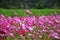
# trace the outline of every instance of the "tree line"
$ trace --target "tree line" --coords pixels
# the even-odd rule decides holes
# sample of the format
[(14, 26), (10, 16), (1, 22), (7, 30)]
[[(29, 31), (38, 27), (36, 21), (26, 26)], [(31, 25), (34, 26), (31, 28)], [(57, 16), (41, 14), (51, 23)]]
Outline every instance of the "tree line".
[(4, 8), (11, 9), (11, 8), (16, 9), (14, 8), (19, 9), (19, 8), (22, 9), (27, 9), (34, 8), (38, 9), (49, 8), (60, 8), (60, 0), (0, 0), (0, 8)]

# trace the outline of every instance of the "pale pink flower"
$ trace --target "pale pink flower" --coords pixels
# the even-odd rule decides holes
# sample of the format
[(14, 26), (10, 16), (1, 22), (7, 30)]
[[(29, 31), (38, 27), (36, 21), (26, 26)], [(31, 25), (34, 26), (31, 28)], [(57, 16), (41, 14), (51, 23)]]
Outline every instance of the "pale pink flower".
[(27, 9), (27, 11), (26, 9), (27, 14), (32, 14), (32, 12), (31, 11)]

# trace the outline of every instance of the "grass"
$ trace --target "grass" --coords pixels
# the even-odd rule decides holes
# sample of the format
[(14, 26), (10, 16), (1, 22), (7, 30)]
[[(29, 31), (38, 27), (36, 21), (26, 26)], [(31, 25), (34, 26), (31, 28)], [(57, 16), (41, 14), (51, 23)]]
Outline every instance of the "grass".
[[(25, 11), (25, 9), (4, 9), (0, 8), (0, 14), (3, 14), (7, 16), (14, 16), (15, 11), (16, 12), (18, 16), (24, 16), (28, 15)], [(60, 14), (60, 9), (30, 9), (32, 13), (30, 16), (33, 15), (50, 15), (54, 13), (52, 12), (58, 12), (56, 13)]]

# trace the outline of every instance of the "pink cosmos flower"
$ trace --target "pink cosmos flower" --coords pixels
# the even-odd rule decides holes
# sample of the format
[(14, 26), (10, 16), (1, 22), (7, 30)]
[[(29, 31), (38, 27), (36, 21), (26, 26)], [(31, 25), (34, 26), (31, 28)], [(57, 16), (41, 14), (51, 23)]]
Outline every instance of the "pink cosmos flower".
[(60, 29), (56, 29), (56, 31), (60, 33)]
[(40, 34), (39, 38), (43, 38)]
[[(35, 28), (40, 27), (36, 30), (37, 32), (35, 33), (38, 33), (40, 38), (44, 37), (43, 36), (44, 31), (45, 33), (49, 33), (47, 35), (53, 38), (59, 39), (60, 35), (59, 37), (60, 29), (60, 16), (58, 15), (55, 16), (57, 17), (53, 16), (40, 16), (36, 17), (34, 16), (20, 17), (21, 18), (14, 16), (16, 17), (10, 17), (10, 15), (7, 19), (4, 15), (0, 15), (0, 36), (4, 36), (5, 34), (9, 36), (13, 36), (12, 37), (15, 35), (13, 34), (17, 32), (21, 34), (19, 35), (25, 36), (25, 33), (29, 33), (27, 32), (33, 33), (33, 30), (35, 34), (34, 28), (35, 30), (34, 26), (35, 26), (37, 27)], [(30, 14), (31, 13), (30, 10), (25, 10), (28, 11), (26, 12)], [(34, 37), (36, 35), (32, 34), (29, 34), (29, 35)], [(38, 26), (36, 26), (36, 25), (37, 25)], [(56, 32), (57, 32), (57, 33), (56, 34)]]
[(21, 30), (19, 31), (20, 35), (24, 36), (25, 34), (23, 30)]
[(31, 33), (33, 31), (33, 27), (28, 26), (27, 28), (30, 30)]
[(22, 17), (18, 18), (22, 21), (24, 21), (24, 18)]
[(5, 16), (1, 14), (0, 17), (1, 18), (5, 18)]
[(27, 34), (30, 35), (28, 36), (35, 37), (35, 34)]
[(26, 33), (29, 32), (27, 29), (23, 31)]
[(53, 32), (53, 33), (50, 34), (50, 37), (54, 38), (59, 39), (59, 34)]
[(42, 30), (38, 30), (38, 33), (41, 35), (43, 35), (43, 31)]
[(4, 22), (0, 25), (2, 25), (2, 27), (6, 27), (8, 25)]
[(27, 14), (32, 14), (32, 12), (31, 11), (27, 9), (27, 11), (26, 9)]
[(7, 19), (7, 20), (9, 24), (13, 24), (13, 18), (9, 16)]
[(45, 20), (44, 17), (40, 17), (38, 18), (39, 20), (39, 24), (44, 25)]
[(14, 37), (14, 34), (13, 33), (9, 33), (10, 36)]

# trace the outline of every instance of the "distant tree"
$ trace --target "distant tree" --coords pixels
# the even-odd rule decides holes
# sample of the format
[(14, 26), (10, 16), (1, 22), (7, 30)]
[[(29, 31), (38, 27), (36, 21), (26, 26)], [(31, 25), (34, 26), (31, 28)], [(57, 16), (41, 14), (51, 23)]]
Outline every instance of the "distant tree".
[(9, 8), (7, 9), (14, 8), (14, 9), (17, 8), (18, 9), (19, 8), (26, 9), (35, 8), (39, 9), (46, 8), (60, 8), (60, 0), (0, 0), (0, 8)]

